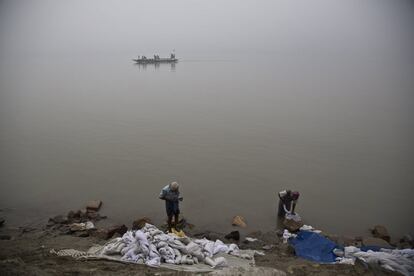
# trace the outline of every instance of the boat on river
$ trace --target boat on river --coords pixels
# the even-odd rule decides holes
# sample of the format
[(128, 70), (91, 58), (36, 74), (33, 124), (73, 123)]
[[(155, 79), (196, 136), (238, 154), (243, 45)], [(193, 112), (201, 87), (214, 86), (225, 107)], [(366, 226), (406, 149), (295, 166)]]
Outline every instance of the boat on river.
[(171, 52), (170, 57), (164, 58), (160, 58), (159, 55), (154, 55), (153, 58), (148, 58), (145, 56), (138, 56), (138, 58), (137, 59), (133, 59), (134, 62), (138, 64), (148, 64), (167, 63), (174, 63), (178, 62), (178, 59), (176, 58), (174, 53), (172, 53)]

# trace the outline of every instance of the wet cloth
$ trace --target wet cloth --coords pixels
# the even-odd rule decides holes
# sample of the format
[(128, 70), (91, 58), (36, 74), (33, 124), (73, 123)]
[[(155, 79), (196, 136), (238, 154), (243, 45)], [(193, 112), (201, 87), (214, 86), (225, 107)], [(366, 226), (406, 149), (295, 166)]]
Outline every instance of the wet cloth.
[(289, 243), (294, 247), (296, 255), (303, 258), (320, 263), (334, 263), (336, 259), (336, 255), (332, 252), (338, 246), (332, 241), (317, 233), (301, 230), (294, 239), (290, 239)]
[(353, 246), (349, 246), (344, 248), (344, 257), (339, 257), (335, 260), (339, 263), (344, 263), (353, 264), (357, 258), (366, 263), (377, 265), (379, 265), (384, 268), (391, 271), (398, 272), (404, 275), (414, 275), (414, 249), (400, 249), (402, 250), (394, 249), (382, 249), (379, 251), (375, 251), (369, 250), (365, 252), (358, 248)]

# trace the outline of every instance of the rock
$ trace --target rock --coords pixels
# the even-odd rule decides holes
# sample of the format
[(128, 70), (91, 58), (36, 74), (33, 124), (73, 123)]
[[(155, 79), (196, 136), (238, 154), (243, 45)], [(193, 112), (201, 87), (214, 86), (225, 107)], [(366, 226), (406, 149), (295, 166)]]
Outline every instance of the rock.
[(62, 215), (59, 215), (49, 219), (49, 221), (50, 221), (56, 224), (64, 224), (68, 223), (68, 218)]
[(79, 231), (74, 233), (74, 236), (79, 237), (88, 237), (89, 235), (88, 231), (84, 230), (85, 231)]
[(72, 232), (83, 231), (87, 230), (91, 230), (95, 229), (95, 228), (94, 224), (90, 221), (88, 221), (84, 223), (74, 223), (69, 225), (71, 233)]
[(272, 244), (268, 245), (265, 245), (261, 248), (264, 250), (270, 250), (276, 246)]
[(295, 232), (299, 230), (303, 225), (304, 224), (300, 221), (296, 221), (292, 219), (287, 219), (285, 218), (283, 222), (283, 224), (287, 230), (289, 230), (291, 232)]
[(373, 246), (383, 248), (392, 248), (390, 244), (386, 241), (382, 239), (378, 238), (368, 237), (364, 238), (363, 237), (362, 244), (365, 246)]
[(86, 230), (85, 224), (83, 223), (74, 223), (70, 225), (70, 231), (74, 232)]
[(194, 228), (194, 225), (190, 223), (184, 218), (182, 218), (182, 220), (181, 218), (176, 226), (176, 229), (186, 229), (186, 228), (190, 229), (190, 230)]
[(73, 233), (70, 229), (70, 226), (68, 225), (60, 225), (59, 229), (57, 230), (59, 230), (61, 234), (69, 235)]
[(5, 224), (5, 219), (1, 217), (0, 218), (0, 227), (3, 226), (4, 222)]
[(388, 242), (389, 244), (390, 240), (390, 236), (388, 232), (388, 231), (385, 226), (381, 225), (377, 225), (372, 229), (372, 233), (374, 237), (382, 239)]
[(407, 234), (401, 239), (404, 241), (409, 242), (413, 242), (414, 241), (411, 235)]
[(73, 210), (72, 210), (68, 212), (67, 217), (70, 221), (71, 220), (75, 218), (76, 214)]
[(99, 210), (102, 204), (102, 201), (100, 200), (92, 200), (88, 202), (86, 206), (86, 209), (90, 210), (97, 211)]
[(138, 230), (144, 227), (146, 223), (152, 224), (151, 218), (150, 220), (148, 217), (143, 217), (143, 218), (135, 220), (134, 222), (133, 220), (132, 226), (132, 230)]
[(214, 241), (218, 239), (222, 239), (222, 235), (221, 235), (218, 233), (210, 231), (204, 231), (206, 232), (196, 233), (195, 232), (194, 237), (201, 239), (205, 238), (209, 240), (213, 240)]
[(13, 238), (9, 235), (3, 234), (0, 235), (0, 240), (10, 240)]
[(279, 237), (282, 237), (283, 236), (283, 232), (285, 232), (281, 229), (279, 229), (276, 231), (276, 235)]
[(339, 245), (344, 246), (356, 246), (358, 245), (358, 241), (355, 238), (347, 236), (339, 236), (336, 241), (332, 240), (335, 242)]
[(123, 224), (122, 225), (118, 224), (120, 225), (114, 225), (108, 228), (108, 235), (110, 239), (115, 233), (118, 233), (122, 235), (126, 232), (127, 232), (128, 228)]
[(91, 236), (97, 237), (97, 238), (106, 240), (110, 238), (109, 235), (109, 233), (107, 229), (98, 229), (98, 230), (91, 232), (90, 233)]
[(86, 218), (97, 221), (101, 219), (99, 218), (101, 218), (99, 213), (95, 211), (89, 210), (88, 211), (86, 215), (88, 217)]
[(240, 235), (239, 231), (233, 231), (231, 232), (225, 236), (226, 239), (230, 239), (238, 241), (240, 240)]
[(120, 233), (116, 233), (111, 237), (112, 239), (121, 237), (124, 235), (118, 234)]
[(235, 226), (243, 227), (243, 228), (247, 226), (243, 217), (238, 215), (233, 218), (232, 225)]
[(412, 237), (408, 234), (406, 235), (402, 238), (399, 241), (398, 247), (401, 248), (413, 248), (414, 246), (414, 241)]
[(79, 215), (81, 219), (86, 219), (88, 216), (87, 217), (88, 211), (87, 209), (82, 209), (78, 212), (80, 212)]

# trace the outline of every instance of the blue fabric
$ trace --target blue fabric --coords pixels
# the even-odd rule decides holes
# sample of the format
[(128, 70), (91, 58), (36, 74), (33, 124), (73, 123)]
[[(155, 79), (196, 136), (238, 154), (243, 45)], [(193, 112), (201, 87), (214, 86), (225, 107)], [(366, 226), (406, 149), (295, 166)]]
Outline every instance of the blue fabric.
[(338, 247), (335, 243), (321, 235), (320, 234), (308, 231), (300, 231), (294, 239), (289, 240), (289, 243), (294, 247), (296, 255), (305, 259), (313, 261), (320, 263), (331, 263), (335, 262), (336, 257), (332, 250)]

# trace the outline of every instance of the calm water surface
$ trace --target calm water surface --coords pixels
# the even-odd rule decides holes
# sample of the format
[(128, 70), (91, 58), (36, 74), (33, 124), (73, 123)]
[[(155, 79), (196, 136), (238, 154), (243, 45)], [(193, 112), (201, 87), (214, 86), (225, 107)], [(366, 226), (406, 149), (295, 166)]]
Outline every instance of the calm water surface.
[(413, 233), (413, 158), (413, 83), (408, 66), (391, 59), (362, 59), (357, 56), (333, 57), (328, 61), (317, 56), (289, 55), (282, 53), (210, 56), (178, 53), (182, 60), (174, 67), (167, 65), (142, 67), (132, 64), (130, 55), (92, 57), (20, 58), (3, 61), (0, 69), (1, 109), (0, 158), (1, 166), (0, 207), (33, 219), (81, 207), (86, 200), (94, 198), (104, 200), (103, 212), (118, 222), (129, 223), (136, 217), (149, 216), (159, 223), (164, 219), (164, 205), (158, 198), (159, 190), (171, 180), (179, 180), (184, 198), (181, 208), (184, 215), (198, 226), (227, 232), (233, 215), (243, 215), (252, 229), (272, 229), (275, 225), (276, 196), (279, 190), (287, 188), (301, 191), (298, 211), (306, 222), (326, 231), (351, 234), (364, 233), (371, 225), (384, 224), (395, 234)]

